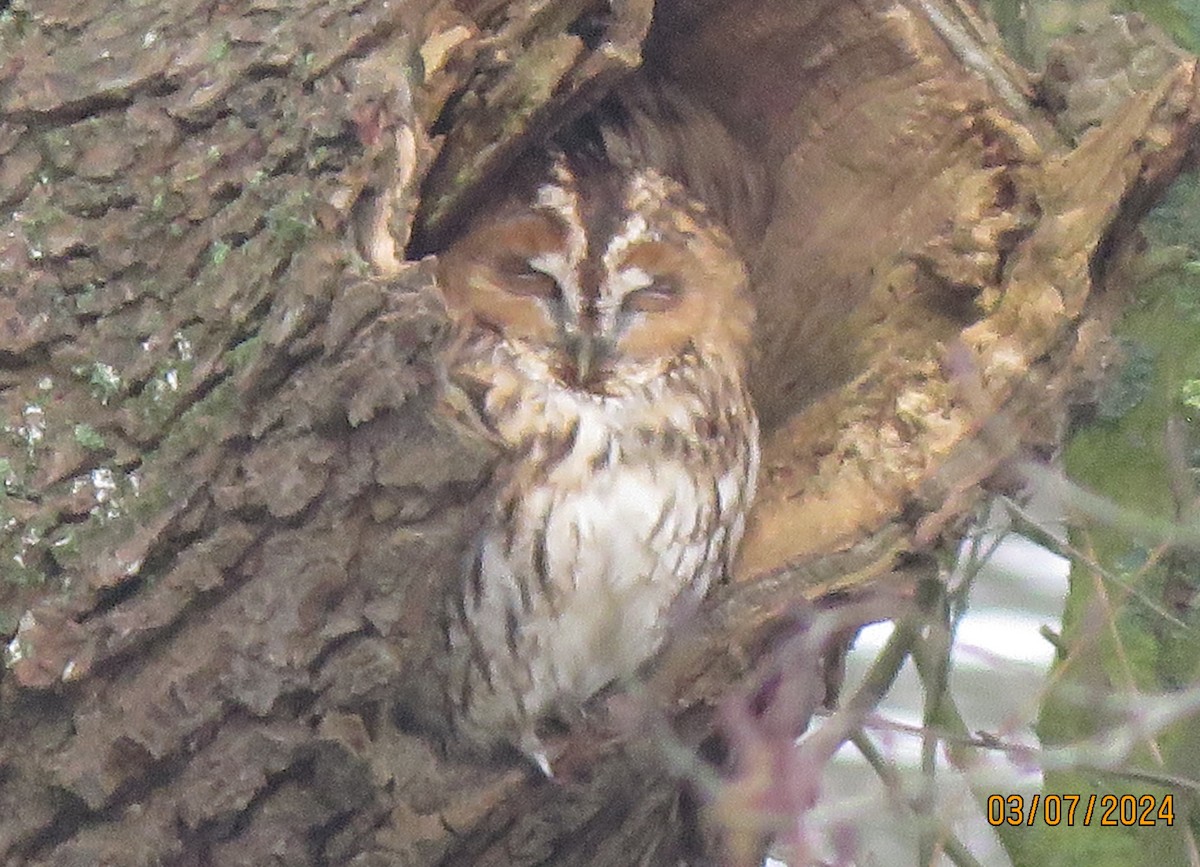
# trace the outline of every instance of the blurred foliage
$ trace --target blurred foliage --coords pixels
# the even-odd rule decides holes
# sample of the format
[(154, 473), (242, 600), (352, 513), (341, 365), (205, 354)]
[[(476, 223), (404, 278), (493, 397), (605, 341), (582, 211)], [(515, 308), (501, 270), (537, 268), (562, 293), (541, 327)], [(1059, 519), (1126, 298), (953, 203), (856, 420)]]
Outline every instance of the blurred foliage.
[(1195, 0), (1127, 0), (1116, 5), (1120, 11), (1138, 12), (1154, 23), (1174, 39), (1177, 44), (1193, 52), (1200, 52), (1200, 4)]
[(1155, 368), (1155, 353), (1151, 347), (1127, 335), (1120, 340), (1124, 357), (1118, 371), (1101, 388), (1096, 405), (1096, 409), (1099, 419), (1106, 421), (1115, 421), (1124, 417), (1146, 398), (1153, 387), (1153, 375)]
[[(1200, 182), (1193, 176), (1182, 179), (1144, 225), (1148, 248), (1130, 277), (1136, 297), (1118, 331), (1122, 358), (1097, 397), (1094, 413), (1071, 437), (1064, 456), (1067, 474), (1074, 482), (1141, 516), (1194, 523), (1200, 513), (1197, 496), (1200, 461), (1200, 198)], [(1145, 721), (1138, 710), (1152, 698), (1200, 682), (1200, 552), (1133, 536), (1112, 526), (1076, 524), (1071, 532), (1071, 587), (1062, 623), (1062, 640), (1068, 651), (1050, 677), (1038, 731), (1045, 745), (1114, 744)], [(1081, 766), (1046, 772), (1043, 794), (1174, 794), (1176, 825), (1136, 828), (1036, 824), (1033, 828), (1005, 829), (1002, 836), (1015, 865), (1113, 867), (1135, 864), (1194, 864), (1197, 832), (1195, 789), (1149, 785), (1147, 777), (1200, 780), (1200, 726), (1186, 717), (1158, 732), (1133, 736), (1133, 752), (1105, 771)], [(1114, 11), (1139, 12), (1187, 50), (1200, 53), (1200, 0), (990, 0), (990, 9), (1013, 55), (1037, 70), (1052, 39), (1091, 26)]]
[(1200, 0), (989, 0), (986, 4), (1011, 53), (1018, 59), (1035, 69), (1041, 68), (1047, 44), (1055, 38), (1092, 25), (1101, 17), (1114, 12), (1137, 12), (1166, 32), (1179, 46), (1200, 54)]
[[(1064, 455), (1067, 474), (1076, 483), (1141, 516), (1194, 524), (1200, 512), (1197, 496), (1200, 461), (1200, 195), (1200, 183), (1192, 176), (1182, 179), (1143, 227), (1149, 246), (1130, 278), (1137, 296), (1118, 331), (1122, 359), (1100, 392), (1092, 416), (1072, 435)], [(1112, 526), (1075, 524), (1071, 532), (1072, 562), (1070, 591), (1062, 623), (1062, 640), (1068, 652), (1051, 673), (1038, 730), (1046, 746), (1115, 742), (1143, 722), (1138, 710), (1154, 696), (1198, 684), (1200, 670), (1200, 552), (1135, 537)], [(1080, 767), (1046, 772), (1043, 794), (1175, 794), (1176, 827), (1124, 828), (1038, 825), (1002, 832), (1014, 865), (1113, 867), (1135, 864), (1195, 864), (1197, 831), (1195, 789), (1154, 787), (1130, 772), (1134, 769), (1165, 778), (1200, 780), (1200, 727), (1185, 717), (1159, 732), (1135, 736), (1133, 753), (1106, 771)], [(1042, 67), (1047, 46), (1057, 37), (1094, 26), (1111, 12), (1138, 12), (1186, 49), (1200, 54), (1200, 0), (989, 0), (988, 6), (1012, 54), (1035, 70)]]
[[(1148, 249), (1133, 269), (1135, 299), (1119, 329), (1123, 356), (1107, 387), (1100, 394), (1093, 418), (1074, 433), (1064, 456), (1069, 478), (1133, 514), (1191, 524), (1196, 518), (1200, 420), (1195, 400), (1200, 376), (1200, 196), (1200, 183), (1191, 175), (1177, 183), (1167, 201), (1145, 222)], [(1070, 653), (1053, 671), (1038, 730), (1045, 744), (1114, 743), (1138, 729), (1143, 698), (1195, 684), (1200, 656), (1200, 554), (1160, 540), (1139, 538), (1113, 526), (1075, 524), (1070, 542), (1080, 555), (1074, 559), (1062, 635)], [(1016, 865), (1189, 864), (1188, 790), (1150, 786), (1141, 775), (1194, 779), (1200, 776), (1200, 730), (1186, 717), (1158, 732), (1131, 735), (1136, 746), (1124, 760), (1103, 771), (1084, 768), (1047, 772), (1043, 793), (1174, 795), (1178, 819), (1174, 827), (1112, 828), (1039, 825), (1006, 838)]]

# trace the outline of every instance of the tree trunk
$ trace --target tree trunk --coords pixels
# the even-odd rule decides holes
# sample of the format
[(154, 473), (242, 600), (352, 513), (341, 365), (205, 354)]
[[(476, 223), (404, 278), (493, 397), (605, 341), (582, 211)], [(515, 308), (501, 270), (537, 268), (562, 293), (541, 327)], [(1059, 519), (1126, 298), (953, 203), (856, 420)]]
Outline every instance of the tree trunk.
[[(604, 4), (566, 0), (370, 0), (272, 5), (42, 2), (0, 10), (0, 478), (0, 633), (9, 643), (0, 692), (0, 853), (5, 864), (661, 864), (692, 857), (663, 732), (668, 716), (688, 743), (712, 729), (712, 708), (743, 678), (802, 600), (899, 575), (900, 564), (951, 540), (991, 479), (1031, 448), (1050, 444), (1079, 375), (1105, 358), (1107, 326), (1124, 300), (1104, 282), (1141, 216), (1190, 158), (1200, 114), (1194, 61), (1178, 61), (1072, 148), (968, 7), (948, 0), (659, 0), (651, 28), (649, 0)], [(445, 412), (439, 355), (447, 327), (428, 261), (406, 260), (405, 249), (436, 252), (439, 236), (515, 158), (635, 71), (641, 87), (674, 86), (709, 107), (738, 145), (747, 174), (768, 179), (764, 219), (744, 235), (760, 315), (755, 391), (765, 430), (764, 481), (734, 582), (717, 593), (692, 641), (669, 650), (650, 683), (665, 724), (650, 735), (571, 740), (564, 779), (544, 782), (522, 765), (476, 764), (446, 756), (393, 708), (438, 644), (432, 606), (458, 571), (473, 502), (495, 458), (493, 446)]]

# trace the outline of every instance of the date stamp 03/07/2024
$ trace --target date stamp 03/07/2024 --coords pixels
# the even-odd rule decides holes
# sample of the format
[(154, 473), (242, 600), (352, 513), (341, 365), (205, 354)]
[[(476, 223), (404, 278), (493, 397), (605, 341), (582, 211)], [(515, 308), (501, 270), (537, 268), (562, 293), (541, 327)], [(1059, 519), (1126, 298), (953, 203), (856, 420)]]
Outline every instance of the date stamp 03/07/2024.
[(990, 795), (987, 801), (987, 819), (990, 825), (1033, 826), (1039, 819), (1047, 825), (1089, 826), (1094, 823), (1102, 827), (1173, 826), (1175, 820), (1173, 795), (1168, 793), (1160, 796), (1127, 794), (1081, 795), (1076, 794)]

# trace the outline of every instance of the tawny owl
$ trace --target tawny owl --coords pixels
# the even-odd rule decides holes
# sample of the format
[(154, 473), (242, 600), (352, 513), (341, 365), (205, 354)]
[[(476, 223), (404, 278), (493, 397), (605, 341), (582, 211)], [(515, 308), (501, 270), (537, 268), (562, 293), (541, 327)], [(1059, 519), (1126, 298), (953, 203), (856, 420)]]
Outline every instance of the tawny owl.
[(507, 450), (469, 566), (447, 605), (451, 713), (458, 732), (475, 745), (513, 744), (550, 773), (537, 730), (545, 716), (569, 717), (607, 684), (628, 680), (662, 646), (672, 607), (696, 602), (731, 566), (754, 490), (758, 461), (757, 421), (743, 381), (753, 310), (746, 286), (746, 271), (727, 236), (676, 182), (650, 169), (622, 169), (591, 157), (555, 155), (514, 173), (514, 194), (480, 215), (440, 259), (439, 282), (461, 335), (452, 360), (452, 374), (479, 398), (480, 414)]

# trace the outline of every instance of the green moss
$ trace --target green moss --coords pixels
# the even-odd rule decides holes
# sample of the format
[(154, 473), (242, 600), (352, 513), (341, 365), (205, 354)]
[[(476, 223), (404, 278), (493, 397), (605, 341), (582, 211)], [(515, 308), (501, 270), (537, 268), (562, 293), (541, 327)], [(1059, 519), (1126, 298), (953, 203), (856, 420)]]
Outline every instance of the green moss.
[[(1113, 746), (1136, 720), (1143, 701), (1168, 702), (1171, 689), (1193, 682), (1200, 657), (1197, 616), (1170, 600), (1189, 597), (1198, 581), (1197, 558), (1183, 550), (1169, 551), (1155, 528), (1171, 528), (1178, 519), (1177, 491), (1193, 485), (1200, 417), (1200, 270), (1187, 263), (1158, 273), (1138, 289), (1138, 296), (1119, 328), (1124, 351), (1120, 369), (1100, 399), (1096, 421), (1075, 433), (1063, 454), (1068, 477), (1103, 497), (1131, 518), (1124, 527), (1096, 524), (1072, 528), (1071, 543), (1097, 561), (1107, 578), (1077, 559), (1072, 565), (1069, 594), (1063, 620), (1063, 641), (1074, 650), (1052, 679), (1039, 722), (1038, 732), (1047, 744), (1073, 744), (1090, 738)], [(1011, 835), (1016, 864), (1103, 866), (1139, 863), (1186, 863), (1184, 840), (1177, 828), (1051, 828), (1040, 824), (1027, 834)], [(1116, 794), (1144, 794), (1148, 787), (1130, 785), (1120, 777), (1120, 767), (1159, 768), (1159, 756), (1167, 759), (1163, 773), (1180, 773), (1168, 758), (1200, 755), (1200, 732), (1191, 720), (1182, 720), (1153, 734), (1156, 752), (1143, 737), (1108, 777), (1082, 771), (1047, 772), (1044, 793)], [(1194, 178), (1185, 180), (1146, 225), (1153, 242), (1151, 257), (1173, 242), (1195, 243), (1194, 227), (1200, 220), (1200, 198)]]
[(178, 331), (174, 336), (171, 352), (162, 354), (152, 373), (138, 395), (128, 404), (130, 411), (136, 414), (147, 431), (158, 430), (176, 415), (180, 401), (190, 399), (196, 362), (190, 340)]
[(215, 62), (227, 57), (231, 49), (231, 44), (228, 38), (224, 37), (211, 44), (207, 53), (207, 59), (211, 62)]
[(1183, 381), (1180, 387), (1180, 399), (1184, 407), (1192, 411), (1200, 410), (1200, 380), (1192, 379)]
[(1125, 0), (1114, 4), (1118, 10), (1137, 12), (1166, 32), (1179, 45), (1193, 52), (1200, 51), (1200, 7), (1192, 0)]
[(222, 240), (214, 241), (210, 249), (210, 263), (214, 266), (219, 267), (225, 262), (232, 249), (231, 245)]
[(105, 442), (103, 438), (91, 425), (84, 423), (79, 423), (74, 426), (74, 435), (75, 441), (85, 448), (93, 450), (97, 450), (105, 448)]
[(10, 519), (10, 526), (5, 527), (6, 533), (0, 535), (4, 541), (0, 546), (0, 583), (20, 587), (44, 587), (47, 583), (47, 577), (41, 563), (40, 553), (47, 528), (52, 519), (45, 515), (40, 515), (23, 524)]
[(73, 527), (64, 527), (58, 529), (52, 536), (47, 539), (47, 546), (52, 556), (60, 566), (64, 567), (79, 559), (80, 551), (78, 536)]
[[(20, 612), (13, 610), (7, 610), (0, 607), (0, 635), (5, 636), (10, 636), (15, 634), (19, 624)], [(6, 662), (9, 654), (6, 651)]]
[(1116, 376), (1112, 377), (1102, 390), (1098, 402), (1097, 409), (1100, 418), (1107, 421), (1120, 419), (1138, 405), (1151, 391), (1155, 354), (1151, 348), (1134, 339), (1126, 338), (1121, 341), (1124, 357)]
[[(1073, 826), (1067, 826), (1065, 819), (1056, 826), (1049, 826), (1040, 821), (1014, 835), (1020, 842), (1014, 855), (1014, 864), (1044, 867), (1126, 867), (1144, 863), (1145, 843), (1135, 829), (1099, 826), (1102, 810), (1094, 808), (1090, 825), (1082, 824), (1088, 798), (1085, 794), (1076, 808)], [(1056, 790), (1060, 794), (1084, 793), (1099, 789), (1108, 794), (1117, 794), (1110, 786), (1098, 785), (1095, 780), (1075, 775), (1063, 781), (1062, 785), (1076, 787)]]
[(111, 399), (119, 393), (122, 385), (121, 377), (111, 365), (98, 361), (88, 365), (83, 365), (72, 368), (72, 373), (90, 385), (91, 394), (103, 404), (107, 405)]
[(238, 343), (225, 354), (224, 359), (234, 373), (241, 372), (249, 368), (260, 356), (262, 349), (262, 339), (257, 334)]
[(332, 152), (328, 146), (320, 145), (306, 154), (306, 163), (309, 170), (314, 171), (320, 170), (326, 163)]
[[(27, 211), (23, 211), (19, 224), (30, 247), (30, 257), (36, 260), (41, 259), (44, 254), (42, 248), (51, 229), (68, 219), (66, 212), (56, 205), (50, 204), (36, 204)], [(48, 183), (49, 179), (44, 179), (42, 183)]]
[(264, 216), (267, 229), (270, 234), (273, 248), (277, 250), (282, 249), (293, 250), (299, 247), (313, 232), (315, 225), (311, 212), (311, 195), (306, 191), (296, 191), (286, 196), (283, 201), (269, 209)]

